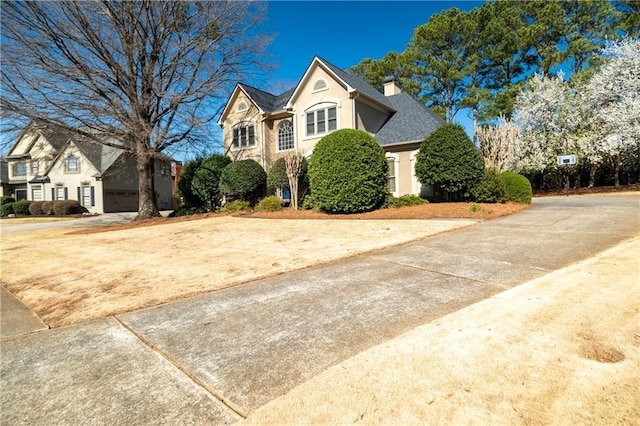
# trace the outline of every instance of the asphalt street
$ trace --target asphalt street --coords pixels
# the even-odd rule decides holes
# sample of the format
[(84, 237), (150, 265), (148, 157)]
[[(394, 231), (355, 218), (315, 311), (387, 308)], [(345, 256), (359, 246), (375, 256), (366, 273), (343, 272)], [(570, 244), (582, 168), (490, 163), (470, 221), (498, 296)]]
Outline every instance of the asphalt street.
[[(25, 332), (1, 338), (0, 382), (1, 423), (56, 424), (82, 423), (121, 424), (230, 423), (283, 394), (317, 374), (362, 351), (430, 321), (502, 291), (598, 253), (640, 233), (640, 197), (639, 193), (606, 195), (561, 197), (535, 199), (533, 208), (515, 215), (490, 221), (409, 244), (255, 282), (182, 301), (80, 325), (51, 330)], [(258, 246), (253, 252), (257, 262), (261, 261)]]

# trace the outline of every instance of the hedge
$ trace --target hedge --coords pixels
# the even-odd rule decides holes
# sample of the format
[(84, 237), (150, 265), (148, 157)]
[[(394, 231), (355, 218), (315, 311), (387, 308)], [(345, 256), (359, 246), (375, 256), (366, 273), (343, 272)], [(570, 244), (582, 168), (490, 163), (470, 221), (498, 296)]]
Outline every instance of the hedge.
[(62, 200), (60, 201), (55, 201), (53, 204), (53, 211), (56, 216), (62, 216), (69, 215), (78, 214), (82, 212), (82, 208), (77, 200)]
[(526, 177), (513, 172), (504, 172), (499, 176), (504, 185), (504, 196), (505, 200), (523, 204), (531, 204), (532, 198), (532, 187), (530, 182)]
[(474, 201), (484, 203), (501, 203), (505, 201), (505, 185), (498, 172), (492, 168), (486, 168), (483, 176), (478, 185), (471, 190), (471, 194)]
[(29, 211), (31, 215), (36, 216), (40, 216), (44, 215), (43, 209), (42, 207), (44, 202), (42, 201), (34, 201), (29, 207)]
[(260, 164), (254, 160), (250, 159), (235, 161), (224, 168), (220, 176), (219, 186), (222, 194), (232, 200), (239, 199), (248, 201), (253, 205), (263, 194), (266, 188), (266, 181), (267, 177), (266, 173)]
[(364, 131), (351, 129), (343, 129), (334, 132), (322, 138), (315, 147), (310, 159), (308, 169), (311, 193), (315, 206), (328, 213), (355, 213), (373, 210), (384, 205), (388, 194), (388, 167), (384, 151), (374, 138)]
[(283, 208), (283, 201), (280, 197), (274, 196), (269, 196), (264, 198), (258, 203), (256, 207), (256, 211), (267, 212), (281, 211)]

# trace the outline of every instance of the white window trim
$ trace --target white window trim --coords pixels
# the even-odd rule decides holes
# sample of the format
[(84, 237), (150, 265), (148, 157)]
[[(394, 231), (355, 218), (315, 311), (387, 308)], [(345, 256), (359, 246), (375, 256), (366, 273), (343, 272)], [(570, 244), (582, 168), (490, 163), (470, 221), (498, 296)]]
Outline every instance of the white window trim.
[(249, 108), (248, 105), (245, 101), (240, 101), (236, 109), (236, 112), (243, 112), (248, 111)]
[[(276, 151), (278, 152), (282, 152), (289, 151), (296, 148), (295, 128), (292, 120), (288, 119), (286, 119), (281, 121), (278, 125), (276, 129)], [(280, 149), (280, 129), (283, 124), (283, 123), (288, 122), (291, 126), (293, 145), (291, 148), (284, 149)]]
[[(327, 81), (323, 78), (318, 78), (313, 84), (311, 93), (316, 93), (324, 91), (329, 89), (329, 87)], [(320, 84), (318, 83), (324, 83), (324, 87), (323, 87), (316, 89), (316, 85)]]
[(400, 185), (399, 178), (399, 168), (400, 158), (399, 154), (394, 153), (390, 153), (386, 152), (385, 155), (387, 160), (393, 160), (394, 168), (395, 187), (394, 191), (390, 191), (394, 197), (399, 197), (399, 189)]
[[(252, 149), (258, 148), (259, 140), (258, 134), (259, 136), (258, 126), (255, 121), (246, 121), (235, 124), (231, 129), (230, 136), (231, 136), (230, 147), (231, 151), (238, 151)], [(249, 128), (247, 127), (254, 126), (254, 144), (245, 146), (240, 145), (236, 147), (233, 144), (233, 134), (235, 129), (244, 127)], [(247, 136), (248, 139), (248, 133)]]
[[(339, 102), (329, 101), (323, 101), (323, 102), (315, 104), (305, 109), (302, 113), (302, 127), (304, 134), (303, 140), (311, 140), (320, 138), (340, 129), (340, 111), (341, 107)], [(315, 113), (320, 110), (326, 110), (325, 119), (325, 131), (321, 133), (315, 133), (311, 135), (307, 135), (307, 114), (311, 113)], [(336, 109), (336, 130), (328, 130), (328, 111), (331, 107)], [(317, 126), (317, 120), (314, 124)]]

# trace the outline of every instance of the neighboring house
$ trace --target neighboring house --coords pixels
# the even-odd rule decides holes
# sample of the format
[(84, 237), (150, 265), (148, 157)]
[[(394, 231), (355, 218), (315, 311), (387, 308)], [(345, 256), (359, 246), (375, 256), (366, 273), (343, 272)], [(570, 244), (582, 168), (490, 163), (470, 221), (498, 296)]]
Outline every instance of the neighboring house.
[[(97, 213), (132, 211), (138, 211), (138, 177), (135, 158), (128, 154), (124, 150), (98, 143), (72, 130), (40, 120), (33, 120), (23, 131), (7, 154), (0, 163), (1, 168), (0, 179), (1, 195), (11, 196), (18, 200), (46, 201), (71, 199), (76, 200), (90, 212)], [(161, 210), (172, 210), (172, 160), (164, 155), (156, 160), (154, 182), (157, 207)]]
[(296, 87), (279, 95), (274, 95), (244, 84), (239, 83), (231, 94), (218, 122), (222, 128), (225, 151), (234, 160), (251, 158), (258, 161), (267, 171), (276, 159), (288, 150), (297, 149), (309, 156), (317, 142), (324, 136), (336, 130), (346, 128), (363, 130), (371, 134), (385, 150), (389, 166), (389, 190), (394, 195), (414, 194), (429, 195), (414, 175), (415, 157), (423, 140), (444, 122), (437, 114), (402, 91), (393, 78), (385, 80), (384, 94), (347, 70), (340, 69), (323, 59), (315, 56)]

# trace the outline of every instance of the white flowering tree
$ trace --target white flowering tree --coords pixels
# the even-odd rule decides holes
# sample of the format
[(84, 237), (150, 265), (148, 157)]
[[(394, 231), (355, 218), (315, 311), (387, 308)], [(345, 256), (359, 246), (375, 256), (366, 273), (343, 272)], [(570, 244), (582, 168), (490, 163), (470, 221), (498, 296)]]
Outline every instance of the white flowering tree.
[(575, 153), (576, 148), (571, 137), (571, 123), (575, 121), (572, 116), (575, 96), (574, 92), (564, 80), (560, 72), (556, 77), (549, 77), (535, 74), (529, 82), (529, 88), (520, 93), (516, 101), (516, 108), (513, 115), (513, 122), (520, 127), (521, 134), (505, 163), (505, 168), (518, 172), (540, 172), (544, 173), (556, 167), (556, 156)]
[(606, 61), (603, 65), (580, 90), (579, 102), (588, 129), (577, 138), (578, 145), (592, 164), (606, 164), (611, 167), (614, 173), (615, 185), (619, 186), (619, 169), (622, 155), (630, 154), (640, 158), (640, 40), (628, 39), (613, 43), (603, 50), (602, 57)]

